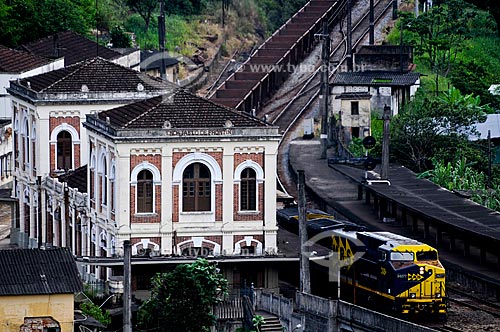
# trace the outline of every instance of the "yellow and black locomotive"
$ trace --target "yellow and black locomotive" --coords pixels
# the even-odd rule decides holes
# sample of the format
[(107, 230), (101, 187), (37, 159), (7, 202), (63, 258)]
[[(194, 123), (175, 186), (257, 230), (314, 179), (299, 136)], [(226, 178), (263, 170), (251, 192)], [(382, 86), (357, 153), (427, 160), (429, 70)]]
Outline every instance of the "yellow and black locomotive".
[[(307, 228), (311, 240), (321, 238), (318, 243), (326, 247), (331, 247), (340, 260), (341, 297), (359, 304), (387, 311), (391, 310), (403, 314), (434, 314), (438, 316), (445, 316), (447, 312), (447, 301), (445, 283), (445, 270), (439, 260), (437, 250), (426, 244), (409, 238), (388, 232), (378, 232), (366, 231), (363, 227), (347, 221), (338, 220), (329, 214), (319, 210), (307, 209)], [(298, 212), (296, 207), (278, 210), (277, 217), (280, 226), (296, 232), (298, 228)]]
[[(401, 314), (424, 313), (434, 314), (442, 316), (446, 315), (447, 307), (445, 280), (445, 270), (439, 260), (437, 250), (424, 243), (402, 236), (388, 232), (376, 232), (335, 230), (333, 237), (333, 250), (340, 253), (340, 259), (349, 260), (348, 264), (342, 264), (341, 277), (345, 289), (350, 289), (345, 294), (355, 302), (359, 303), (368, 302), (367, 305), (389, 308)], [(356, 255), (356, 251), (364, 251), (363, 255)]]

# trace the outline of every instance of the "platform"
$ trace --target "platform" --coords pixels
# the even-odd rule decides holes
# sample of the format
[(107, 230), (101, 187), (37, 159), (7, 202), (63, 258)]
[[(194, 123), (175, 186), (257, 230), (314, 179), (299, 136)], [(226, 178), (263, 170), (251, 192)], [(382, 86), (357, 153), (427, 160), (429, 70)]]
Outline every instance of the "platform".
[[(477, 278), (494, 282), (500, 280), (500, 272), (497, 265), (498, 261), (500, 232), (497, 228), (500, 224), (500, 214), (481, 206), (442, 188), (427, 180), (417, 179), (414, 173), (407, 169), (397, 166), (390, 167), (389, 174), (390, 186), (380, 183), (369, 185), (364, 182), (364, 170), (342, 165), (330, 168), (326, 159), (320, 159), (320, 146), (318, 140), (295, 140), (290, 145), (289, 162), (293, 171), (301, 169), (305, 172), (307, 193), (311, 198), (319, 203), (319, 208), (326, 210), (335, 209), (336, 213), (352, 221), (366, 225), (370, 228), (397, 233), (419, 240), (439, 249), (440, 257), (444, 264), (468, 271)], [(376, 169), (368, 177), (377, 178)]]

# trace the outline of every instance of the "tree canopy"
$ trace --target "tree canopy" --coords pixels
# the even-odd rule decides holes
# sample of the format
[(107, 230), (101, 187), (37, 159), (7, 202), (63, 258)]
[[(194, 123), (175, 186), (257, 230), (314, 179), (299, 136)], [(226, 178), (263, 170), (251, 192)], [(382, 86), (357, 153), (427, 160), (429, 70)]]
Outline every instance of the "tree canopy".
[(455, 59), (463, 44), (463, 41), (471, 37), (469, 22), (476, 14), (473, 6), (461, 0), (450, 0), (434, 6), (428, 11), (423, 13), (417, 17), (406, 15), (401, 23), (405, 29), (413, 33), (409, 42), (414, 46), (416, 55), (422, 56), (427, 63), (432, 72), (436, 74), (436, 91), (438, 91), (439, 76), (447, 76)]
[(405, 109), (396, 116), (391, 125), (391, 151), (398, 160), (413, 170), (422, 171), (432, 168), (432, 158), (438, 156), (442, 159), (447, 157), (459, 155), (466, 156), (468, 152), (475, 154), (468, 145), (468, 135), (475, 131), (475, 123), (484, 121), (487, 113), (492, 112), (489, 107), (480, 105), (480, 97), (471, 95), (462, 95), (458, 89), (453, 88), (439, 96), (432, 96), (419, 93), (414, 100), (407, 104)]
[(215, 318), (211, 312), (213, 306), (227, 290), (227, 281), (219, 272), (214, 264), (204, 259), (198, 259), (195, 263), (178, 265), (172, 272), (158, 274), (152, 278), (152, 290), (151, 297), (141, 306), (138, 316), (140, 327), (144, 329), (150, 329), (155, 328), (159, 331), (170, 332), (182, 331), (191, 332), (209, 331), (210, 326), (215, 323)]
[(0, 0), (0, 18), (2, 23), (0, 25), (0, 39), (4, 45), (11, 47), (46, 36), (50, 34), (67, 30), (71, 30), (86, 35), (95, 23), (95, 2), (90, 0)]

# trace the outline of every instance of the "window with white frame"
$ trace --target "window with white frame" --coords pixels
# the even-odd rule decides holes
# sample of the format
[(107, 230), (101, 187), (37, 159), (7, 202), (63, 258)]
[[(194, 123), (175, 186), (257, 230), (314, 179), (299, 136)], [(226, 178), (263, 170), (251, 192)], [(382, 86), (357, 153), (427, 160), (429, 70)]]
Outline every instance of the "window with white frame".
[(153, 200), (154, 196), (153, 183), (153, 174), (149, 170), (145, 169), (145, 170), (140, 171), (137, 177), (137, 213), (153, 213)]
[(240, 181), (240, 210), (245, 211), (256, 211), (257, 187), (256, 171), (253, 168), (247, 167), (242, 171)]
[(36, 131), (36, 127), (34, 123), (33, 122), (31, 135), (30, 140), (31, 138), (31, 146), (32, 144), (31, 151), (31, 165), (34, 172), (36, 165), (36, 142), (37, 138)]
[(100, 162), (100, 168), (99, 172), (100, 178), (101, 191), (101, 195), (100, 200), (101, 198), (101, 204), (105, 206), (107, 205), (107, 197), (108, 189), (107, 178), (108, 174), (107, 169), (107, 164), (106, 155), (102, 154)]
[(116, 180), (115, 182), (116, 176), (116, 167), (114, 159), (111, 164), (111, 169), (109, 178), (110, 182), (110, 207), (111, 211), (115, 211), (116, 193)]
[(29, 165), (29, 155), (30, 150), (29, 139), (29, 126), (28, 121), (26, 118), (23, 124), (22, 136), (23, 150), (23, 155), (22, 164), (23, 170), (27, 170), (26, 169)]
[(159, 193), (156, 189), (157, 185), (161, 184), (161, 177), (158, 169), (154, 164), (144, 161), (133, 168), (130, 180), (133, 187), (131, 190), (135, 190), (135, 213), (139, 214), (144, 213), (155, 213), (156, 206), (155, 208), (156, 197)]
[(91, 147), (90, 156), (90, 160), (89, 171), (90, 169), (89, 176), (89, 189), (90, 199), (93, 200), (95, 199), (95, 182), (96, 162), (96, 156), (93, 154), (92, 149), (92, 145)]
[(183, 212), (200, 211), (211, 211), (211, 174), (209, 168), (205, 165), (201, 163), (192, 163), (186, 167), (183, 173)]
[(66, 170), (73, 168), (73, 147), (72, 136), (67, 130), (63, 130), (58, 133), (57, 138), (56, 154), (57, 166), (56, 164), (57, 169), (61, 169)]
[(234, 173), (234, 182), (239, 185), (239, 211), (243, 212), (248, 211), (255, 212), (259, 210), (259, 184), (264, 183), (264, 172), (261, 166), (256, 162), (252, 160), (246, 160), (237, 166)]

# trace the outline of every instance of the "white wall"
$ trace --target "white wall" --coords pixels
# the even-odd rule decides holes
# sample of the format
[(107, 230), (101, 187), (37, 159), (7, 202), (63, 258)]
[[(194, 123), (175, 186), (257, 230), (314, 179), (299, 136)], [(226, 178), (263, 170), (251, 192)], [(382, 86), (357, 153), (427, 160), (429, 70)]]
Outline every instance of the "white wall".
[(62, 68), (64, 67), (64, 58), (61, 58), (42, 66), (34, 68), (25, 72), (19, 73), (0, 73), (0, 119), (7, 119), (11, 118), (12, 112), (11, 113), (10, 97), (6, 90), (10, 85), (10, 81), (29, 77), (41, 74)]

